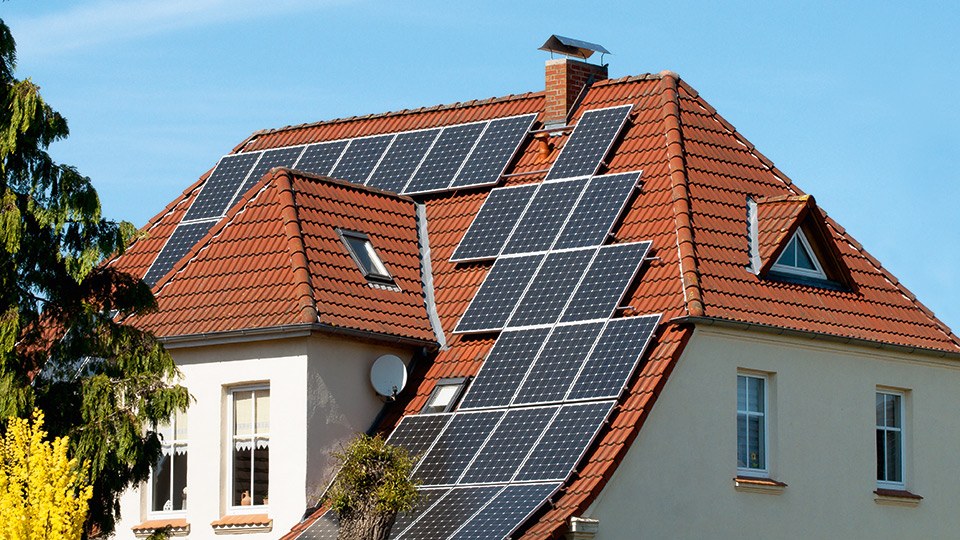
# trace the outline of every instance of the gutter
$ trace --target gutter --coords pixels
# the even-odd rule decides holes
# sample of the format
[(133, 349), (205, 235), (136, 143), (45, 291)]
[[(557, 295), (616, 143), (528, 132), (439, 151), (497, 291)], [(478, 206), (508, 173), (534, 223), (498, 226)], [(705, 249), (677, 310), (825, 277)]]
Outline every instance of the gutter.
[(704, 316), (686, 316), (672, 319), (668, 323), (701, 325), (749, 331), (754, 331), (767, 334), (801, 338), (834, 343), (855, 345), (866, 348), (909, 354), (915, 354), (933, 358), (956, 360), (960, 360), (960, 351), (956, 352), (888, 343), (868, 339), (839, 336), (820, 332), (791, 329), (762, 324), (744, 322)]
[(366, 341), (374, 341), (381, 344), (396, 345), (408, 347), (422, 347), (429, 350), (437, 347), (437, 343), (433, 342), (368, 331), (333, 326), (321, 323), (308, 323), (228, 331), (160, 337), (158, 339), (167, 349), (191, 346), (221, 344), (283, 338), (303, 337), (315, 332), (346, 336)]

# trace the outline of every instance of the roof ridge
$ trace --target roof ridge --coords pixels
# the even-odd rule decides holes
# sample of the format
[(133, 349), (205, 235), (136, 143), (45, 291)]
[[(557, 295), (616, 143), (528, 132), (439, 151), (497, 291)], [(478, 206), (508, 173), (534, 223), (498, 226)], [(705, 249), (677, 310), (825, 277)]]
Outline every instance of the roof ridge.
[(317, 323), (319, 318), (316, 303), (316, 299), (308, 264), (297, 207), (294, 187), (290, 171), (286, 169), (274, 168), (267, 183), (274, 182), (278, 188), (284, 232), (287, 236), (287, 245), (301, 313), (301, 323)]
[(754, 200), (759, 204), (767, 203), (790, 202), (802, 202), (815, 205), (815, 200), (813, 196), (808, 194), (804, 194), (802, 195), (782, 195), (767, 197), (758, 197)]
[(677, 75), (671, 72), (662, 72), (661, 77), (661, 105), (671, 187), (680, 272), (687, 313), (692, 316), (704, 316), (704, 305), (700, 282), (693, 229), (690, 198), (681, 125)]
[(414, 204), (417, 202), (409, 196), (399, 194), (395, 192), (371, 186), (351, 182), (329, 176), (312, 173), (289, 167), (275, 167), (275, 169), (287, 171), (294, 176), (335, 185), (359, 191), (363, 191), (397, 199)]
[(237, 147), (242, 147), (252, 140), (260, 136), (327, 125), (352, 122), (391, 117), (401, 116), (482, 106), (510, 101), (518, 101), (540, 97), (545, 94), (545, 90), (534, 92), (528, 92), (520, 94), (510, 94), (482, 99), (433, 105), (410, 109), (406, 109), (337, 118), (255, 131)]

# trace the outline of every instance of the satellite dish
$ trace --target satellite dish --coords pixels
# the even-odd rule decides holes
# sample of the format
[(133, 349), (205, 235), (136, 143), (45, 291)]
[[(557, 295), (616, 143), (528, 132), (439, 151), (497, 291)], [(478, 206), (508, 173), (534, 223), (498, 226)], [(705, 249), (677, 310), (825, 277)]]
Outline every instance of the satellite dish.
[(377, 393), (385, 397), (392, 398), (404, 389), (407, 382), (407, 376), (406, 367), (402, 360), (397, 356), (388, 354), (380, 357), (373, 364), (370, 371), (370, 377), (371, 383)]

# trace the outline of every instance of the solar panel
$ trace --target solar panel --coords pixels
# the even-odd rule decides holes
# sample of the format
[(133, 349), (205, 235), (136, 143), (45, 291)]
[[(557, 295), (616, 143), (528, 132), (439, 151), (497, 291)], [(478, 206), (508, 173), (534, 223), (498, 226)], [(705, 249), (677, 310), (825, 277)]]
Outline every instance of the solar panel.
[(496, 257), (502, 249), (504, 244), (539, 186), (535, 183), (520, 186), (494, 189), (489, 194), (451, 258), (451, 261), (481, 260)]
[(414, 474), (425, 485), (443, 485), (455, 483), (503, 415), (503, 411), (491, 411), (487, 412), (456, 414), (428, 453), (421, 461)]
[(338, 141), (326, 142), (308, 145), (294, 166), (297, 170), (325, 176), (329, 176), (332, 169), (340, 157), (348, 143), (347, 139)]
[(400, 423), (389, 437), (387, 442), (406, 449), (414, 457), (423, 456), (452, 416), (448, 414), (438, 414), (436, 415), (425, 415), (405, 416)]
[(448, 127), (444, 128), (411, 180), (404, 190), (404, 194), (423, 193), (445, 190), (450, 184), (487, 124), (483, 123), (473, 123)]
[(609, 108), (592, 110), (584, 112), (546, 177), (546, 181), (595, 174), (613, 144), (626, 121), (632, 106), (626, 105)]
[(541, 185), (523, 216), (515, 229), (504, 250), (504, 255), (546, 250), (552, 246), (586, 184), (588, 179), (575, 180)]
[(562, 401), (603, 328), (604, 322), (591, 323), (556, 327), (513, 400), (514, 405)]
[(344, 180), (358, 184), (364, 184), (376, 165), (377, 165), (394, 136), (390, 134), (372, 137), (352, 139), (334, 169), (330, 174), (331, 177)]
[(462, 187), (495, 184), (512, 160), (537, 116), (532, 114), (523, 116), (499, 119), (491, 121), (464, 165), (450, 187)]
[(474, 517), (451, 538), (458, 540), (480, 540), (503, 539), (507, 538), (521, 525), (559, 488), (560, 484), (556, 483), (543, 484), (509, 485), (502, 491)]
[(234, 196), (227, 208), (231, 207), (271, 169), (275, 167), (292, 167), (304, 150), (302, 146), (275, 149), (263, 152), (261, 157)]
[(399, 133), (368, 181), (367, 185), (388, 191), (398, 193), (402, 190), (440, 132), (440, 129), (418, 131)]
[(183, 220), (200, 220), (221, 217), (227, 209), (230, 202), (259, 157), (260, 153), (252, 153), (236, 154), (224, 156), (204, 183), (202, 188), (183, 218)]
[(456, 327), (455, 332), (466, 333), (499, 330), (503, 327), (543, 259), (545, 255), (530, 255), (525, 256), (497, 259)]
[(178, 225), (149, 269), (143, 279), (151, 287), (172, 269), (177, 262), (203, 237), (215, 223), (215, 220), (196, 223)]
[(504, 488), (500, 486), (486, 486), (484, 487), (470, 487), (453, 489), (418, 520), (413, 527), (397, 537), (406, 540), (435, 540), (447, 538), (465, 523)]
[(515, 478), (515, 482), (528, 481), (565, 480), (583, 456), (615, 404), (615, 400), (577, 404), (569, 404), (562, 407), (543, 436), (538, 442)]
[(633, 280), (651, 246), (650, 241), (606, 246), (601, 247), (560, 320), (566, 322), (604, 318), (612, 316), (627, 288)]
[(627, 383), (650, 342), (660, 320), (660, 315), (649, 315), (614, 319), (609, 321), (592, 353), (584, 365), (572, 387), (567, 400), (617, 398)]
[(497, 407), (507, 407), (527, 371), (542, 347), (549, 333), (549, 327), (523, 330), (505, 331), (501, 333), (487, 358), (484, 362), (479, 373), (472, 383), (460, 406), (461, 410), (474, 408)]
[(640, 172), (592, 177), (590, 182), (555, 244), (554, 249), (574, 248), (599, 245), (603, 244), (623, 210), (640, 177)]
[(416, 520), (422, 516), (439, 500), (450, 492), (450, 488), (445, 488), (441, 489), (422, 489), (418, 490), (419, 499), (412, 510), (398, 514), (391, 531), (390, 538), (397, 538)]
[(546, 259), (526, 291), (515, 312), (510, 318), (508, 326), (515, 327), (556, 323), (596, 252), (595, 248), (582, 250), (549, 253)]
[(296, 538), (300, 540), (337, 540), (339, 532), (338, 520), (333, 510), (329, 510), (320, 517), (303, 531)]
[(517, 471), (531, 449), (557, 411), (559, 407), (540, 407), (509, 410), (459, 482), (463, 484), (508, 482)]

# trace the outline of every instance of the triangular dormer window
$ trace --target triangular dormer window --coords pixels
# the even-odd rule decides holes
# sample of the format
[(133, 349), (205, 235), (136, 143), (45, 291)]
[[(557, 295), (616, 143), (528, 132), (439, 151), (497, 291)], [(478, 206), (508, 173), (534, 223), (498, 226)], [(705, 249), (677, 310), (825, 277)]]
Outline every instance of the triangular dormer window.
[(772, 271), (826, 280), (827, 276), (822, 266), (802, 229), (798, 229), (788, 243), (780, 256), (771, 268)]

